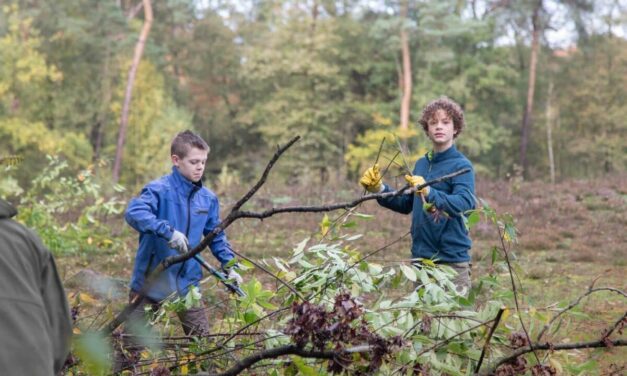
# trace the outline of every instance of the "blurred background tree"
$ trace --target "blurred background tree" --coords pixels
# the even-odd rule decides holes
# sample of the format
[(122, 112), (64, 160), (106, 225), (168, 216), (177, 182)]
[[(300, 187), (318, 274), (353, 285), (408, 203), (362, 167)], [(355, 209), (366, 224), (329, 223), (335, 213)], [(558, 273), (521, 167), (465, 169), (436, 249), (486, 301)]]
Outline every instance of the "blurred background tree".
[[(207, 174), (209, 181), (221, 171), (230, 171), (246, 182), (259, 172), (275, 145), (299, 133), (303, 138), (279, 172), (285, 181), (315, 184), (351, 180), (366, 166), (373, 163), (383, 134), (395, 134), (406, 146), (410, 165), (429, 145), (417, 122), (422, 106), (441, 95), (451, 96), (464, 107), (468, 126), (457, 144), (472, 159), (481, 175), (499, 179), (518, 170), (521, 160), (521, 144), (526, 136), (526, 178), (550, 181), (550, 167), (546, 127), (551, 126), (555, 179), (592, 177), (626, 171), (627, 140), (626, 134), (627, 40), (625, 36), (627, 1), (588, 1), (546, 0), (535, 2), (446, 0), (394, 1), (323, 0), (315, 1), (275, 0), (247, 2), (171, 0), (154, 3), (154, 21), (137, 74), (129, 116), (129, 124), (120, 181), (132, 191), (168, 170), (168, 143), (176, 131), (191, 128), (205, 136), (212, 148)], [(144, 18), (140, 1), (86, 0), (33, 1), (14, 0), (3, 3), (0, 19), (0, 142), (4, 154), (24, 156), (22, 166), (5, 174), (23, 189), (46, 164), (45, 154), (58, 154), (69, 160), (77, 171), (93, 164), (95, 177), (110, 179), (127, 72)], [(400, 131), (404, 79), (401, 25), (406, 34), (412, 84), (408, 131)], [(531, 107), (528, 98), (533, 34), (537, 36), (536, 74)], [(524, 137), (521, 126), (526, 121), (530, 129)], [(538, 20), (534, 34), (533, 14), (536, 10)]]

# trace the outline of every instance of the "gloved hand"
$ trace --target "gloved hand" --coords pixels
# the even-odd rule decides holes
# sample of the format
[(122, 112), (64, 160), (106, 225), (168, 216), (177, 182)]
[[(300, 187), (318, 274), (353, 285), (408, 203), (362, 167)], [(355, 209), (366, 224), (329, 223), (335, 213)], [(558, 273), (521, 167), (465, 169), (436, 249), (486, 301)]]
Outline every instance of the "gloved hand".
[[(424, 178), (421, 176), (413, 175), (405, 175), (405, 179), (407, 183), (414, 187), (424, 184), (425, 182)], [(426, 196), (430, 193), (430, 188), (431, 187), (427, 186), (419, 190), (416, 191), (416, 194), (423, 194)]]
[(367, 169), (361, 178), (359, 182), (366, 190), (372, 193), (380, 193), (382, 186), (382, 178), (380, 172), (379, 165), (375, 163), (373, 167)]
[(184, 254), (188, 252), (188, 240), (184, 234), (176, 230), (175, 230), (172, 235), (172, 236), (168, 242), (168, 244), (170, 248), (174, 249), (181, 254)]
[(228, 268), (230, 269), (226, 270), (227, 274), (227, 278), (231, 280), (235, 281), (236, 284), (239, 285), (243, 283), (243, 279), (240, 274), (235, 271), (235, 268)]

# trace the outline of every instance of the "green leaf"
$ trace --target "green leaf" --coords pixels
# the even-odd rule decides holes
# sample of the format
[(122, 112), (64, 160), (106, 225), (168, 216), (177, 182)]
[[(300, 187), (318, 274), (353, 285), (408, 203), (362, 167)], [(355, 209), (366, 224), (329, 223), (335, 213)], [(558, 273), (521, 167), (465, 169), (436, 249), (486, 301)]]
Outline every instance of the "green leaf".
[(110, 368), (110, 361), (108, 356), (111, 352), (111, 348), (107, 339), (98, 333), (90, 332), (75, 338), (75, 345), (74, 347), (80, 358), (84, 363), (89, 375), (102, 375), (107, 374)]
[(247, 310), (244, 314), (244, 320), (246, 324), (251, 324), (257, 320), (259, 318), (257, 314), (252, 310)]
[(417, 282), (417, 277), (414, 268), (401, 263), (400, 268), (400, 269), (407, 279), (408, 279), (413, 282)]
[(468, 216), (467, 221), (467, 226), (469, 229), (479, 222), (480, 218), (480, 216), (479, 212), (475, 210)]
[(303, 240), (294, 248), (293, 252), (293, 256), (295, 256), (303, 252), (304, 249), (307, 243), (310, 239), (309, 237)]
[(586, 374), (591, 374), (595, 372), (593, 371), (598, 371), (598, 364), (596, 360), (592, 359), (578, 365), (568, 364), (565, 366), (568, 371), (573, 374), (577, 375)]
[(364, 235), (362, 234), (359, 234), (352, 236), (346, 239), (348, 241), (353, 241), (362, 237)]
[(301, 357), (296, 356), (292, 356), (291, 358), (293, 362), (296, 366), (297, 367), (300, 374), (307, 376), (318, 376), (318, 372), (312, 367), (306, 364), (305, 363)]
[(374, 218), (374, 215), (365, 214), (356, 212), (353, 212), (352, 215), (362, 219), (369, 220)]
[(254, 268), (254, 264), (253, 264), (249, 261), (245, 259), (241, 260), (240, 259), (239, 263), (244, 266), (244, 267), (248, 269), (252, 269)]

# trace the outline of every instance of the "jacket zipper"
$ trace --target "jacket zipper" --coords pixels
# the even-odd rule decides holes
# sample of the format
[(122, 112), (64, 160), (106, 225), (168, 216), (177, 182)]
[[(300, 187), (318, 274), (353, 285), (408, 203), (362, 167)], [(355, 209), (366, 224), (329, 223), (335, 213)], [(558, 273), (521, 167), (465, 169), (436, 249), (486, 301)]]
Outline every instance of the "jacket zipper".
[(196, 191), (196, 187), (194, 186), (191, 191), (188, 197), (187, 204), (187, 222), (186, 231), (185, 233), (186, 237), (189, 237), (189, 233), (191, 222), (191, 203), (193, 196), (194, 195)]
[[(197, 187), (193, 186), (187, 200), (187, 223), (186, 228), (185, 235), (189, 240), (189, 233), (191, 222), (191, 203), (193, 196), (196, 192), (196, 188)], [(180, 268), (178, 273), (177, 274), (176, 282), (177, 290), (179, 292), (179, 296), (181, 290), (179, 284), (179, 279), (183, 274), (184, 269), (186, 261), (184, 261)]]

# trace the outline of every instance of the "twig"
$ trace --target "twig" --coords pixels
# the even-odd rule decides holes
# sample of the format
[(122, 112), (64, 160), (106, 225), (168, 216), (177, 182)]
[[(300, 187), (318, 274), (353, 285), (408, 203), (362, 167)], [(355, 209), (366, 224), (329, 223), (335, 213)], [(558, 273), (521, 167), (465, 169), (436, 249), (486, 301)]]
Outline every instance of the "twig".
[(260, 264), (256, 262), (248, 257), (238, 252), (231, 248), (231, 250), (235, 255), (252, 263), (256, 267), (260, 269), (286, 287), (300, 299), (306, 301), (307, 299), (303, 297), (300, 293), (287, 282), (275, 275), (269, 270)]
[(625, 312), (622, 317), (617, 320), (612, 327), (609, 328), (604, 334), (602, 340), (606, 340), (610, 337), (614, 330), (616, 330), (619, 326), (627, 324), (627, 312)]
[(555, 321), (557, 319), (562, 315), (576, 306), (580, 303), (583, 298), (596, 292), (603, 291), (610, 291), (618, 293), (627, 298), (627, 294), (626, 294), (620, 290), (610, 287), (592, 288), (593, 284), (592, 284), (586, 293), (585, 293), (572, 302), (565, 308), (552, 317), (550, 321), (546, 324), (544, 326), (540, 332), (537, 337), (536, 342), (539, 342), (545, 333)]
[(271, 159), (268, 163), (261, 177), (255, 185), (238, 201), (235, 204), (231, 210), (231, 212), (235, 212), (239, 210), (260, 188), (265, 182), (268, 176), (270, 171), (276, 162), (284, 152), (296, 142), (300, 139), (300, 136), (297, 136), (292, 139), (285, 145), (281, 147), (279, 147)]
[(513, 270), (507, 249), (507, 247), (505, 244), (504, 237), (505, 233), (502, 233), (497, 221), (495, 221), (501, 244), (501, 247), (504, 253), (512, 286), (512, 290), (517, 314), (523, 330), (526, 336), (527, 341), (530, 345), (532, 351), (536, 359), (537, 363), (540, 363), (540, 360), (537, 354), (533, 349), (533, 345), (530, 336), (526, 327), (523, 320), (518, 300), (518, 295), (516, 285), (514, 279), (514, 274)]
[(497, 367), (512, 360), (521, 355), (538, 350), (549, 350), (553, 351), (577, 349), (598, 348), (614, 346), (627, 346), (627, 339), (621, 339), (619, 340), (609, 341), (609, 346), (607, 342), (602, 340), (586, 342), (566, 343), (561, 344), (543, 343), (537, 343), (527, 346), (519, 348), (506, 357), (498, 359), (489, 369), (479, 374), (482, 376), (493, 375)]
[(491, 327), (485, 343), (482, 349), (482, 351), (476, 367), (475, 369), (475, 373), (478, 373), (481, 367), (484, 357), (489, 345), (491, 338), (501, 319), (503, 313), (505, 309), (504, 308), (500, 308), (495, 319), (494, 325)]
[[(383, 146), (385, 142), (385, 137), (382, 138), (373, 166), (377, 164), (382, 150)], [(366, 194), (367, 193), (367, 189), (365, 187), (362, 194), (362, 196)], [(379, 181), (381, 180), (380, 178)], [(382, 176), (381, 177), (382, 179)]]

